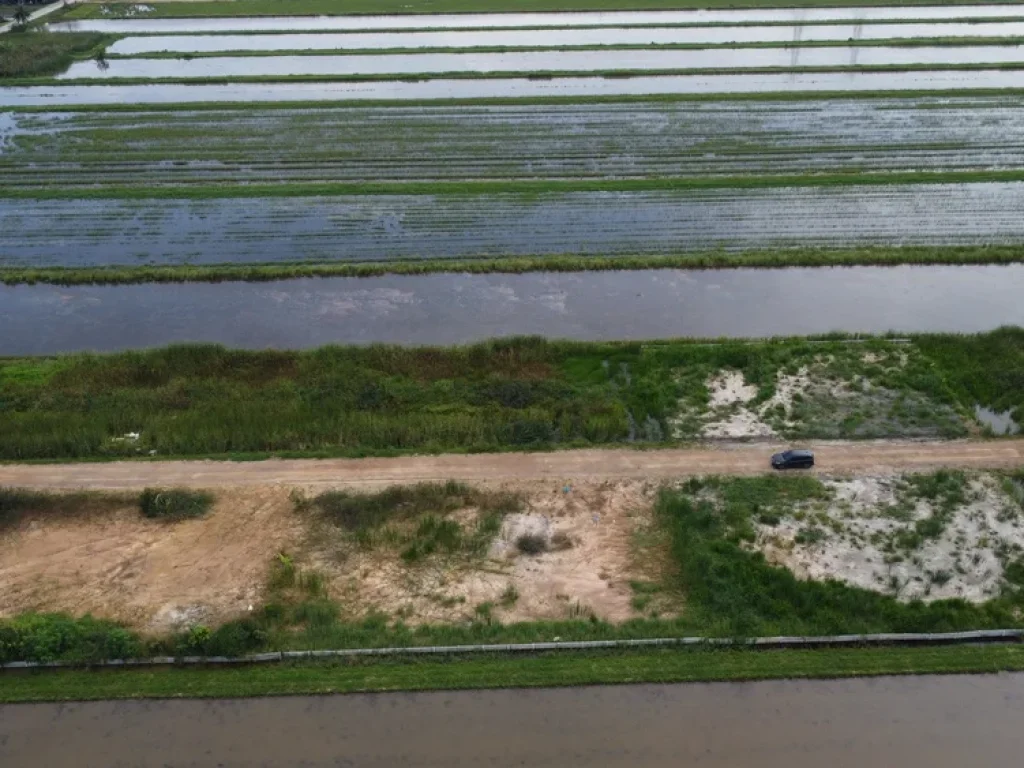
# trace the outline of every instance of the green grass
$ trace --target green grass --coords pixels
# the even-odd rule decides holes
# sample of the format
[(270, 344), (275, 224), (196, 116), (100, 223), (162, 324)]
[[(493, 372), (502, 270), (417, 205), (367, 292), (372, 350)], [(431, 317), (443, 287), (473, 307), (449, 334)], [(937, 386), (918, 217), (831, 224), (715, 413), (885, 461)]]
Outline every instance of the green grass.
[(94, 56), (114, 38), (108, 35), (97, 33), (50, 33), (33, 31), (0, 35), (0, 80), (53, 75), (62, 72), (75, 60)]
[(99, 86), (160, 85), (219, 85), (297, 83), (364, 83), (423, 82), (433, 80), (505, 80), (509, 79), (556, 80), (562, 78), (585, 78), (626, 79), (686, 75), (691, 76), (856, 73), (871, 73), (1005, 71), (1024, 71), (1024, 64), (1017, 62), (996, 63), (859, 65), (855, 66), (704, 68), (626, 69), (591, 70), (527, 70), (511, 72), (496, 71), (492, 72), (459, 70), (418, 73), (291, 75), (257, 75), (192, 77), (169, 75), (162, 77), (137, 77), (129, 76), (93, 78), (12, 77), (4, 84), (14, 86), (93, 87)]
[(67, 189), (63, 187), (25, 188), (10, 186), (0, 189), (0, 199), (77, 200), (131, 200), (154, 199), (195, 200), (235, 198), (306, 197), (349, 195), (414, 195), (467, 196), (489, 194), (521, 195), (530, 199), (545, 194), (561, 194), (573, 192), (609, 192), (718, 189), (756, 189), (782, 187), (889, 186), (912, 184), (952, 184), (1024, 181), (1024, 170), (930, 171), (862, 172), (855, 171), (815, 174), (781, 175), (694, 176), (638, 179), (530, 180), (497, 180), (475, 181), (299, 183), (235, 185), (230, 184), (175, 186), (112, 186)]
[(78, 492), (62, 494), (53, 494), (21, 489), (0, 487), (0, 533), (17, 526), (28, 517), (50, 519), (56, 518), (67, 519), (71, 518), (80, 519), (96, 514), (108, 513), (113, 510), (136, 502), (137, 498), (129, 494), (86, 492)]
[[(885, 6), (893, 4), (892, 0), (344, 0), (238, 0), (234, 2), (155, 2), (153, 10), (143, 18), (242, 16), (448, 13), (610, 10), (656, 10), (713, 8)], [(109, 18), (101, 14), (102, 4), (78, 4), (65, 14), (65, 18)], [(900, 5), (967, 5), (981, 3), (953, 2), (946, 0), (901, 0)], [(129, 4), (111, 3), (107, 7), (111, 8), (114, 17)], [(1008, 3), (1013, 0), (995, 0)]]
[(782, 678), (838, 678), (906, 674), (994, 673), (1024, 670), (1024, 646), (1010, 645), (921, 648), (888, 648), (793, 651), (654, 650), (595, 653), (551, 653), (526, 657), (508, 656), (293, 663), (241, 668), (125, 670), (107, 671), (53, 671), (30, 674), (3, 674), (0, 701), (12, 702), (184, 697), (231, 697), (452, 689), (513, 688), (607, 684), (737, 681)]
[(159, 489), (147, 488), (142, 492), (139, 503), (141, 511), (144, 517), (169, 521), (175, 521), (203, 516), (208, 512), (214, 501), (213, 495), (209, 493), (180, 489)]
[(0, 282), (10, 285), (38, 283), (64, 285), (245, 281), (254, 282), (317, 277), (371, 277), (391, 274), (410, 275), (445, 273), (487, 274), (492, 273), (564, 272), (663, 269), (781, 268), (786, 267), (923, 264), (1009, 264), (1024, 261), (1024, 246), (903, 246), (894, 247), (790, 249), (731, 252), (721, 251), (700, 251), (671, 255), (607, 257), (543, 256), (482, 259), (423, 260), (363, 263), (307, 263), (84, 267), (0, 267)]
[[(692, 411), (707, 401), (706, 378), (723, 369), (738, 370), (759, 389), (758, 403), (773, 396), (777, 373), (812, 366), (823, 356), (831, 357), (827, 375), (847, 382), (864, 375), (875, 387), (863, 405), (885, 406), (884, 421), (832, 426), (842, 438), (932, 434), (959, 436), (965, 431), (959, 416), (974, 407), (973, 396), (955, 378), (986, 370), (1013, 390), (1004, 396), (1021, 398), (1024, 330), (1006, 329), (989, 334), (949, 339), (964, 351), (1002, 349), (1005, 355), (976, 361), (927, 354), (944, 340), (929, 336), (908, 345), (880, 338), (852, 346), (839, 339), (703, 344), (698, 341), (585, 343), (516, 338), (461, 347), (328, 347), (307, 351), (239, 351), (211, 345), (181, 345), (147, 351), (0, 360), (0, 460), (87, 459), (229, 455), (392, 455), (405, 452), (481, 451), (617, 444), (656, 444), (697, 434)], [(836, 418), (825, 394), (801, 404), (797, 426), (782, 430), (790, 438), (818, 434)], [(867, 351), (906, 363), (888, 367), (869, 364), (860, 355)]]

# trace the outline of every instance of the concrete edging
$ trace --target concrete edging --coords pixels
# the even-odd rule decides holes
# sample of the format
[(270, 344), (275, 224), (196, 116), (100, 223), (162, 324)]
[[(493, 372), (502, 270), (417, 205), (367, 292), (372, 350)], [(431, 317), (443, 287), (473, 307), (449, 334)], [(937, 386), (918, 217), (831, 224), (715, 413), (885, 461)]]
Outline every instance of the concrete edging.
[(898, 633), (801, 637), (797, 636), (762, 637), (745, 639), (693, 637), (625, 640), (561, 641), (531, 643), (369, 648), (270, 652), (236, 657), (172, 656), (143, 659), (115, 659), (86, 664), (64, 661), (41, 662), (31, 661), (10, 662), (0, 666), (4, 670), (21, 670), (83, 667), (133, 668), (137, 667), (259, 664), (307, 659), (342, 658), (365, 656), (435, 655), (454, 655), (478, 653), (531, 653), (543, 651), (583, 650), (669, 646), (696, 647), (743, 647), (764, 650), (768, 649), (885, 646), (914, 646), (1009, 642), (1024, 642), (1024, 630), (1002, 629), (944, 633)]

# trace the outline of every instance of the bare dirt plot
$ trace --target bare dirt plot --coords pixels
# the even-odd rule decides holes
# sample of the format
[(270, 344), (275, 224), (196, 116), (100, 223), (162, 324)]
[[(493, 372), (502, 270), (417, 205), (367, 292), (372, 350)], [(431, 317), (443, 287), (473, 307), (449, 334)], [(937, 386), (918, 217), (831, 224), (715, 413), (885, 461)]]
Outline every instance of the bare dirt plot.
[(0, 538), (0, 615), (8, 616), (25, 611), (63, 611), (115, 619), (146, 631), (161, 632), (197, 623), (216, 624), (246, 612), (249, 606), (259, 603), (273, 554), (297, 540), (300, 529), (287, 493), (278, 489), (252, 488), (221, 494), (212, 511), (204, 518), (170, 524), (141, 518), (137, 507), (127, 506), (83, 519), (52, 521), (30, 518)]
[[(0, 617), (27, 611), (63, 611), (114, 619), (147, 632), (160, 633), (197, 624), (214, 625), (243, 615), (264, 601), (272, 561), (286, 551), (302, 569), (315, 569), (325, 578), (327, 595), (337, 600), (346, 618), (356, 619), (377, 612), (410, 624), (471, 620), (487, 610), (503, 622), (593, 615), (615, 623), (635, 616), (631, 581), (657, 575), (663, 550), (648, 549), (640, 559), (633, 547), (635, 533), (649, 526), (654, 485), (639, 481), (570, 485), (546, 483), (517, 486), (528, 496), (523, 512), (509, 516), (485, 557), (431, 557), (410, 566), (394, 551), (331, 550), (312, 517), (296, 512), (288, 488), (258, 487), (225, 491), (205, 518), (170, 524), (144, 520), (132, 505), (86, 519), (48, 520), (29, 518), (0, 539)], [(533, 555), (520, 554), (515, 542), (523, 530), (543, 532), (549, 551)]]

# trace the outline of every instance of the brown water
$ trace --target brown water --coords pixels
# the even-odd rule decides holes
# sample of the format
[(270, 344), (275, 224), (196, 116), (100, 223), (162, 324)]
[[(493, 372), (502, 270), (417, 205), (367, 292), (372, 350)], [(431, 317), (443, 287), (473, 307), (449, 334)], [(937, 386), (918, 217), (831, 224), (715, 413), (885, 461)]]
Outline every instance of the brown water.
[(1019, 765), (1024, 745), (1024, 674), (990, 676), (898, 677), (836, 681), (777, 681), (753, 683), (362, 695), (231, 700), (177, 700), (0, 706), (0, 763), (4, 768), (86, 766), (528, 766), (549, 768), (747, 768), (891, 768), (952, 768)]

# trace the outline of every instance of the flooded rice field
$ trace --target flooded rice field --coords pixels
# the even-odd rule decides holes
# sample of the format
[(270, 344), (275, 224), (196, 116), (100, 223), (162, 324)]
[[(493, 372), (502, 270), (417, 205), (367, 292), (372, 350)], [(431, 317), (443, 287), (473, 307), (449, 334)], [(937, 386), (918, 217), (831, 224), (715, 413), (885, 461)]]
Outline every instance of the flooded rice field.
[(153, 111), (0, 113), (0, 172), (9, 188), (199, 183), (255, 183), (491, 179), (643, 178), (652, 176), (769, 175), (851, 171), (980, 171), (1024, 168), (1024, 99), (1017, 97), (842, 99), (742, 103), (727, 101), (664, 103), (403, 107), (380, 108), (346, 107)]
[(145, 185), (202, 182), (364, 181), (521, 178), (640, 178), (652, 176), (739, 174), (791, 174), (829, 171), (995, 170), (1024, 167), (1024, 100), (1014, 97), (837, 100), (734, 103), (730, 102), (404, 107), (386, 109), (326, 106), (314, 109), (175, 111), (0, 113), (0, 170), (11, 187), (112, 184)]
[(513, 73), (555, 71), (572, 72), (605, 71), (652, 71), (724, 69), (874, 67), (1024, 64), (1024, 46), (992, 46), (935, 47), (849, 46), (832, 47), (738, 48), (687, 50), (642, 50), (528, 51), (505, 53), (441, 53), (374, 55), (295, 55), (228, 57), (206, 57), (186, 60), (158, 58), (118, 59), (74, 62), (58, 79), (163, 78), (187, 79), (223, 77), (385, 75), (464, 73)]
[(86, 350), (109, 351), (190, 341), (214, 342), (244, 348), (307, 348), (333, 343), (455, 344), (501, 336), (530, 335), (584, 340), (641, 339), (685, 337), (750, 337), (848, 332), (982, 332), (1007, 324), (1024, 325), (1024, 302), (1019, 301), (1024, 265), (1002, 266), (928, 266), (714, 270), (698, 271), (672, 270), (468, 275), (463, 273), (363, 278), (294, 279), (260, 283), (241, 282), (110, 286), (0, 286), (0, 355), (39, 355)]
[(526, 78), (398, 80), (375, 82), (333, 82), (194, 84), (32, 86), (0, 88), (0, 107), (23, 107), (87, 105), (230, 102), (235, 103), (317, 101), (386, 101), (452, 99), (725, 94), (792, 92), (814, 93), (829, 92), (930, 91), (1021, 89), (1021, 72), (1002, 70), (949, 71), (786, 73), (601, 77)]
[(48, 24), (46, 28), (56, 31), (92, 31), (123, 34), (154, 33), (158, 34), (203, 33), (230, 31), (255, 32), (353, 30), (528, 28), (642, 25), (731, 24), (810, 24), (815, 22), (916, 20), (941, 22), (962, 19), (1014, 18), (1021, 15), (1014, 5), (987, 5), (844, 8), (780, 8), (719, 10), (502, 13), (472, 13), (419, 15), (266, 17), (126, 19), (95, 19)]
[(1024, 718), (1023, 675), (886, 677), (866, 679), (563, 688), (237, 699), (133, 701), (0, 705), (0, 740), (6, 753), (5, 768), (194, 765), (334, 766), (346, 763), (368, 768), (399, 766), (532, 766), (549, 768), (673, 768), (698, 765), (707, 768), (859, 768), (866, 765), (953, 768), (1017, 764), (1022, 746), (1020, 724)]
[(372, 33), (240, 34), (171, 35), (125, 37), (107, 48), (107, 53), (117, 55), (136, 55), (159, 52), (197, 53), (226, 51), (339, 50), (499, 47), (541, 47), (564, 48), (600, 45), (707, 45), (769, 43), (800, 43), (836, 41), (906, 40), (936, 38), (1003, 38), (1024, 37), (1024, 22), (952, 23), (845, 24), (770, 26), (623, 28), (568, 28), (562, 29), (383, 32)]
[(535, 194), (391, 195), (173, 200), (0, 200), (0, 266), (69, 266), (327, 261), (355, 261), (541, 254), (624, 255), (668, 253), (700, 249), (739, 249), (802, 246), (989, 244), (1024, 242), (1024, 183), (934, 184), (631, 192), (568, 192)]

